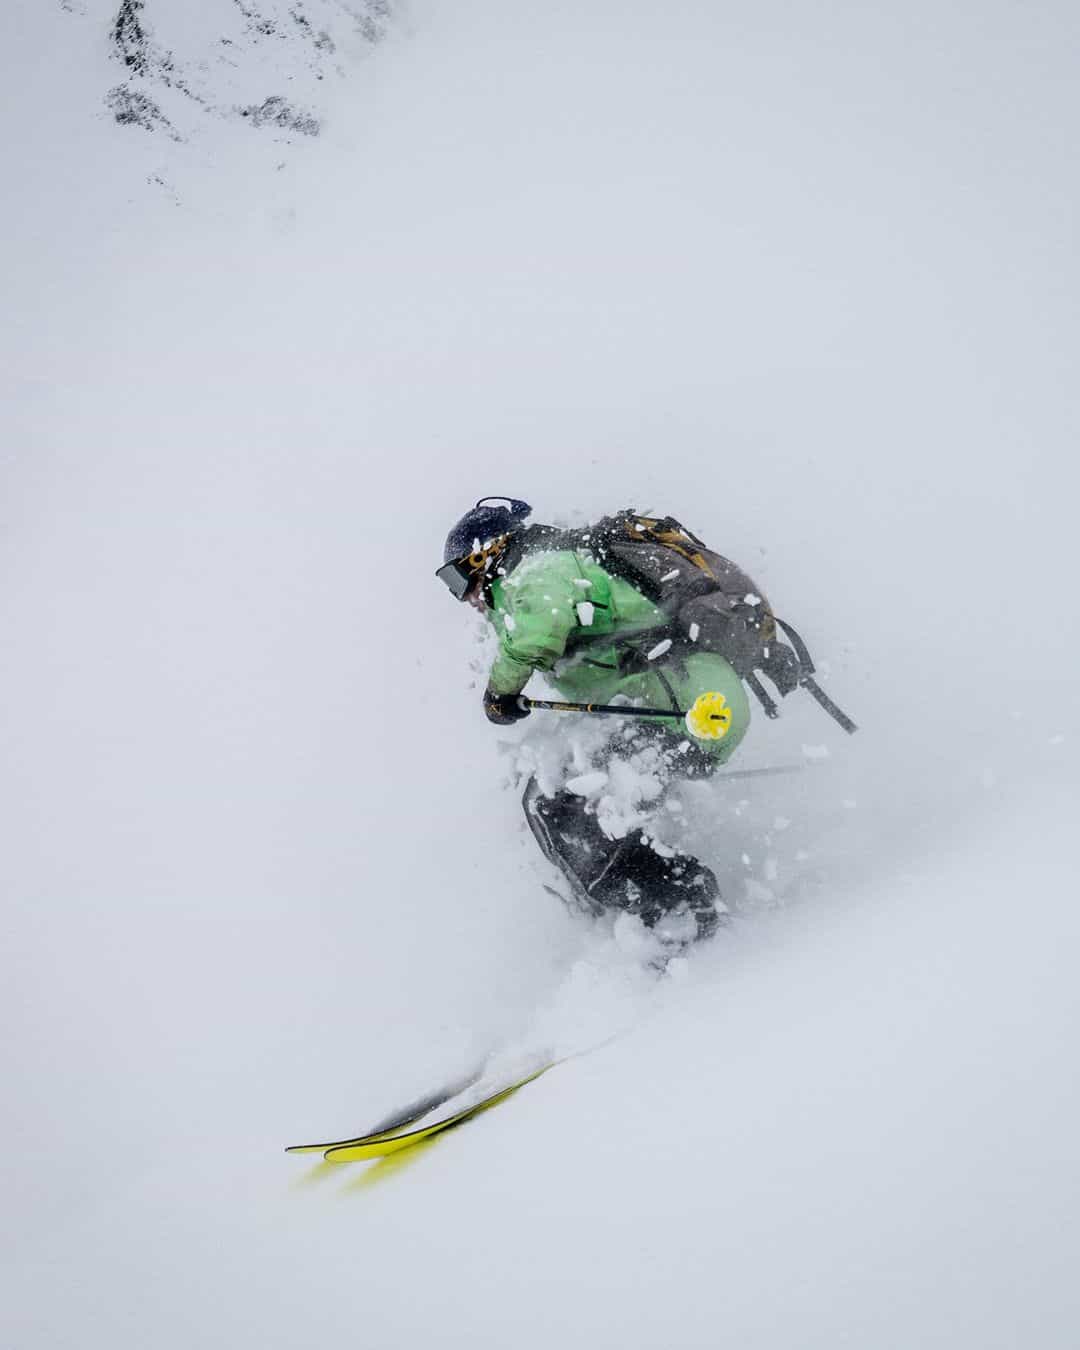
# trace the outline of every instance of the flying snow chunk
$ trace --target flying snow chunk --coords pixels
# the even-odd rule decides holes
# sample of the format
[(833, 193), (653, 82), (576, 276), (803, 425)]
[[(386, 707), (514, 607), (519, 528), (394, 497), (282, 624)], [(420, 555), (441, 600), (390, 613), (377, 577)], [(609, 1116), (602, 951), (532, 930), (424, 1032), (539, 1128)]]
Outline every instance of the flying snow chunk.
[(672, 646), (672, 639), (664, 639), (646, 654), (649, 661), (653, 661), (667, 652)]
[(593, 583), (587, 578), (573, 578), (573, 584), (579, 588), (588, 589), (592, 587)]
[(691, 623), (689, 627), (689, 636), (692, 641), (696, 642), (700, 632), (700, 626), (696, 623)]
[(506, 630), (511, 633), (516, 629), (516, 622), (512, 615), (507, 612), (504, 616), (504, 622)]
[(680, 576), (680, 571), (677, 567), (660, 578), (661, 582), (665, 582), (676, 579)]
[(752, 592), (748, 592), (744, 597), (745, 603), (752, 605), (757, 605), (761, 603), (761, 597)]
[(594, 604), (587, 601), (577, 602), (576, 609), (579, 622), (582, 626), (592, 626), (595, 612)]
[(827, 745), (808, 745), (804, 744), (802, 747), (802, 753), (805, 759), (810, 760), (823, 760), (828, 759), (830, 753)]
[(595, 796), (607, 785), (608, 775), (600, 770), (578, 776), (567, 780), (565, 785), (568, 790), (578, 796), (587, 798)]

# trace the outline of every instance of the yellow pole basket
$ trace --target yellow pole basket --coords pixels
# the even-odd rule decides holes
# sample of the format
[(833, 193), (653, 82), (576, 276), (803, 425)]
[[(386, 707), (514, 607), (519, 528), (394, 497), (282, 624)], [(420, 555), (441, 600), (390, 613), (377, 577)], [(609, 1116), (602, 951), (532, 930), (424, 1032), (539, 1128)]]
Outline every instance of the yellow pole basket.
[(707, 691), (698, 697), (685, 715), (685, 722), (687, 729), (692, 736), (700, 740), (720, 740), (726, 736), (732, 724), (732, 711), (724, 695), (717, 691)]

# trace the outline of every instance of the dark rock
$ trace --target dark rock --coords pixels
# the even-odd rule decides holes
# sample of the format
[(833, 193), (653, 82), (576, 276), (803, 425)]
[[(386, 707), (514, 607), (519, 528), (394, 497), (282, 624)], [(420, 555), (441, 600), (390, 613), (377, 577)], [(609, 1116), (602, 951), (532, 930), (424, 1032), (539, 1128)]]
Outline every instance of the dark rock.
[(322, 128), (319, 120), (311, 114), (295, 108), (283, 97), (274, 95), (267, 98), (262, 104), (239, 108), (239, 115), (250, 121), (255, 127), (272, 126), (293, 131), (310, 136), (317, 136)]
[(175, 129), (154, 101), (144, 94), (125, 85), (120, 85), (109, 90), (105, 97), (105, 102), (119, 124), (137, 126), (148, 131), (163, 130), (175, 141), (181, 140)]

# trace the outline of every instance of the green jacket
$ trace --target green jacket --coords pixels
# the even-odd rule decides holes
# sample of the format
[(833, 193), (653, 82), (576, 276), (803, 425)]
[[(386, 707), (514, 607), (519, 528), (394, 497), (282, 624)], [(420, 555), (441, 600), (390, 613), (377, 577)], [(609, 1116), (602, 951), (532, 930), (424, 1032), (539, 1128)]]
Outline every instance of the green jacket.
[[(634, 645), (650, 651), (649, 630), (665, 626), (667, 616), (633, 586), (603, 569), (586, 552), (562, 550), (528, 554), (506, 577), (496, 578), (491, 585), (492, 606), (487, 612), (499, 639), (499, 651), (489, 675), (489, 687), (499, 694), (520, 693), (535, 670), (545, 673), (564, 699), (607, 702), (620, 693), (654, 708), (672, 707), (672, 696), (683, 711), (705, 690), (720, 690), (726, 697), (734, 715), (730, 731), (722, 741), (702, 743), (718, 760), (729, 758), (749, 726), (749, 703), (742, 682), (728, 663), (714, 653), (696, 652), (665, 659), (663, 652), (638, 673), (629, 675), (619, 673), (619, 655), (629, 641), (641, 635)], [(687, 735), (680, 718), (661, 723), (681, 736)]]

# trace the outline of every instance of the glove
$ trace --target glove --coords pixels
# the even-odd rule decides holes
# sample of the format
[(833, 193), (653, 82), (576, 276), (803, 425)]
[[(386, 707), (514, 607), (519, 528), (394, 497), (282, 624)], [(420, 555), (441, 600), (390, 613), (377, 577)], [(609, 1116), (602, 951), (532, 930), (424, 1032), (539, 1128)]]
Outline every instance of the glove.
[(485, 692), (483, 698), (484, 711), (489, 721), (498, 725), (510, 725), (529, 715), (529, 709), (520, 706), (518, 694), (499, 694), (488, 688)]
[(802, 668), (799, 660), (793, 649), (775, 639), (768, 644), (769, 654), (760, 662), (760, 668), (776, 687), (781, 696), (785, 697), (798, 687), (802, 674)]

